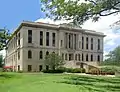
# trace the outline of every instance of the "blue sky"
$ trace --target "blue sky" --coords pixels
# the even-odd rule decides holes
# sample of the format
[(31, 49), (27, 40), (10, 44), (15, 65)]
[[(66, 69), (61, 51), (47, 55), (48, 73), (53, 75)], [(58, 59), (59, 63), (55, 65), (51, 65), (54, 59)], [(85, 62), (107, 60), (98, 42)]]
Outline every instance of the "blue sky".
[(38, 19), (39, 18), (43, 18), (44, 16), (44, 12), (43, 14), (40, 10), (40, 0), (0, 0), (0, 28), (6, 27), (8, 29), (12, 31), (13, 29), (17, 27), (18, 23), (19, 25), (21, 21), (26, 20), (34, 21)]
[[(45, 18), (45, 15), (42, 11), (41, 13), (41, 9), (40, 0), (1, 0), (0, 3), (0, 28), (4, 28), (5, 27), (11, 31), (11, 32), (24, 20), (33, 21), (37, 21), (51, 23), (62, 23), (65, 21), (59, 21), (55, 22), (49, 19)], [(100, 32), (102, 32), (107, 36), (104, 39), (104, 55), (106, 55), (109, 51), (113, 50), (116, 46), (120, 45), (120, 40), (119, 42), (120, 36), (120, 30), (112, 29), (111, 30), (110, 25), (119, 20), (120, 20), (120, 14), (116, 15), (113, 15), (101, 18), (98, 22), (94, 23), (90, 20), (84, 23), (83, 28), (93, 30)]]

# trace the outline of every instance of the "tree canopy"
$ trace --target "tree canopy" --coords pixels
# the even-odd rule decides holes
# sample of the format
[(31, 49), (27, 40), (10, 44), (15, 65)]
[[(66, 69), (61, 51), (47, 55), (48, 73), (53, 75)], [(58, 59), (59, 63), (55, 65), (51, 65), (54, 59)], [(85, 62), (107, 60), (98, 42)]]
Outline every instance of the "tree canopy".
[(83, 23), (91, 18), (94, 21), (98, 21), (98, 19), (102, 16), (108, 16), (114, 14), (118, 14), (120, 11), (120, 0), (41, 0), (42, 4), (43, 4), (41, 10), (45, 12), (46, 12), (46, 16), (47, 16), (54, 19), (55, 20), (63, 19), (68, 20), (72, 20), (72, 23), (76, 24), (74, 25), (79, 25), (83, 24)]
[(107, 56), (106, 54), (107, 59), (105, 59), (105, 61), (100, 64), (103, 65), (111, 65), (120, 66), (120, 46), (117, 47), (112, 51), (109, 52)]
[(0, 29), (0, 50), (3, 50), (6, 46), (7, 42), (10, 37), (10, 35), (7, 30), (3, 29)]

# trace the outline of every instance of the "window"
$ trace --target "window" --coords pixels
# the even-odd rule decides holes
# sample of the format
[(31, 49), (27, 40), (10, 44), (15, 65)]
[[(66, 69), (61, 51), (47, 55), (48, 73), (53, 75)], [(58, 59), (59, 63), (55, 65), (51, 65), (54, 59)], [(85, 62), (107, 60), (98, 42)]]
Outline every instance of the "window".
[(62, 58), (64, 61), (64, 53), (62, 53)]
[(67, 45), (68, 40), (67, 37), (68, 33), (65, 33), (65, 45), (66, 49), (67, 47), (68, 43)]
[(97, 59), (97, 61), (100, 61), (100, 56), (98, 54)]
[(53, 40), (52, 41), (52, 46), (56, 47), (55, 46), (55, 33), (52, 33)]
[(88, 37), (86, 37), (86, 49), (88, 49)]
[(80, 62), (80, 54), (78, 54), (78, 59)]
[(40, 59), (44, 58), (43, 57), (43, 54), (41, 50), (39, 54), (40, 54)]
[(84, 49), (84, 37), (82, 37), (82, 49)]
[(49, 70), (49, 66), (47, 64), (46, 66), (46, 70)]
[(65, 60), (67, 60), (67, 54), (65, 54)]
[(18, 71), (20, 71), (20, 65), (18, 65)]
[(69, 61), (73, 60), (74, 58), (73, 59), (73, 54), (69, 54)]
[(75, 54), (75, 59), (77, 62), (77, 54)]
[(93, 50), (93, 38), (91, 38), (91, 50)]
[(86, 61), (88, 61), (88, 53), (86, 56)]
[(71, 37), (69, 33), (69, 49), (71, 47), (70, 45), (71, 43), (71, 39), (70, 41)]
[(20, 32), (18, 35), (18, 45), (20, 45)]
[(80, 47), (81, 43), (79, 40), (79, 49), (81, 46)]
[(84, 56), (82, 52), (82, 61), (84, 61)]
[(32, 71), (32, 65), (28, 65), (28, 72)]
[(61, 40), (61, 48), (63, 45), (63, 40)]
[(74, 34), (75, 39), (73, 40), (75, 40), (74, 43), (74, 49), (76, 49), (76, 34)]
[(46, 32), (46, 46), (49, 46), (49, 32)]
[(18, 51), (18, 61), (20, 58), (20, 51)]
[(31, 59), (32, 57), (32, 53), (30, 49), (28, 52), (28, 59)]
[(28, 30), (28, 43), (32, 43), (32, 30)]
[(49, 55), (49, 52), (47, 50), (46, 55)]
[(39, 71), (41, 71), (43, 67), (41, 66), (43, 65), (39, 65)]
[(93, 55), (91, 55), (91, 61), (93, 61)]
[(100, 39), (98, 39), (98, 50), (100, 50)]
[(40, 45), (43, 45), (43, 31), (40, 31)]

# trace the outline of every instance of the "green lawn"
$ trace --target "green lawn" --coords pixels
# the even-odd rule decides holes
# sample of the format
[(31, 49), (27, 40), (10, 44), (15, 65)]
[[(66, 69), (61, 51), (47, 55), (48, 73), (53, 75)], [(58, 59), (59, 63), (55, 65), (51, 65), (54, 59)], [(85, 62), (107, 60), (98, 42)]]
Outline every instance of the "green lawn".
[(120, 78), (100, 77), (96, 77), (72, 75), (58, 74), (49, 74), (31, 73), (7, 73), (7, 75), (0, 76), (0, 92), (120, 92)]

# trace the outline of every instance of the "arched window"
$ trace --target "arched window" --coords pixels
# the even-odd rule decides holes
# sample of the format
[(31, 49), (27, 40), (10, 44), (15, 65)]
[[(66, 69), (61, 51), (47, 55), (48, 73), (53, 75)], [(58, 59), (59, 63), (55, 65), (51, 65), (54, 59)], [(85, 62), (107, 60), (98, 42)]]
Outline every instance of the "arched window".
[(97, 59), (97, 61), (100, 61), (100, 56), (98, 54)]
[(67, 60), (67, 54), (65, 54), (65, 60)]
[(41, 50), (39, 54), (40, 58), (41, 60), (43, 57), (43, 52)]
[(91, 61), (93, 61), (93, 55), (91, 55)]
[(32, 58), (32, 51), (30, 49), (28, 52), (28, 57), (29, 59)]
[(82, 52), (82, 61), (84, 61), (84, 56)]
[(86, 61), (88, 61), (88, 53), (86, 56)]
[(47, 50), (46, 55), (49, 55), (49, 52)]
[(80, 54), (78, 54), (78, 59), (80, 62)]
[(77, 54), (75, 54), (75, 59), (77, 62)]

